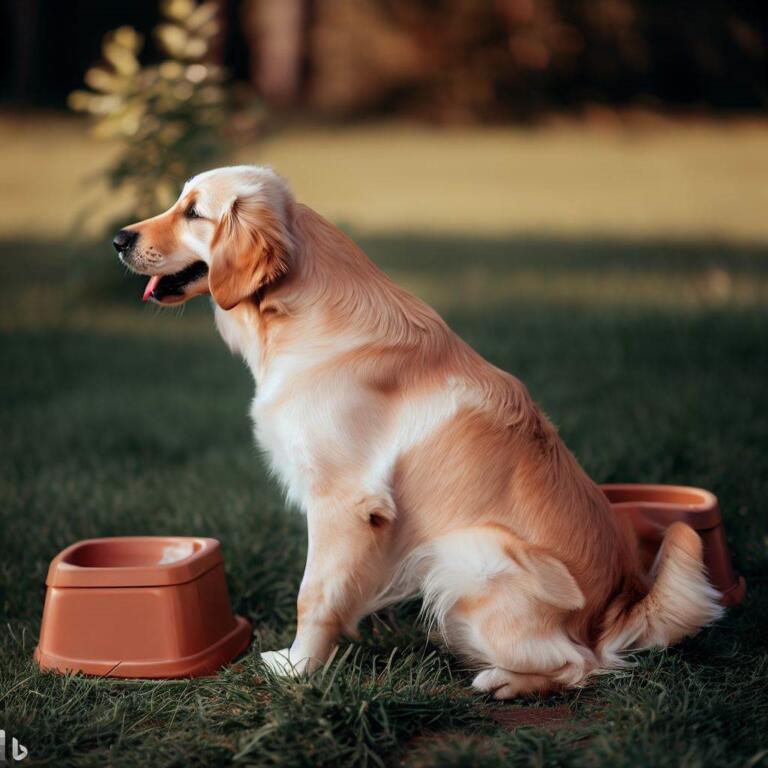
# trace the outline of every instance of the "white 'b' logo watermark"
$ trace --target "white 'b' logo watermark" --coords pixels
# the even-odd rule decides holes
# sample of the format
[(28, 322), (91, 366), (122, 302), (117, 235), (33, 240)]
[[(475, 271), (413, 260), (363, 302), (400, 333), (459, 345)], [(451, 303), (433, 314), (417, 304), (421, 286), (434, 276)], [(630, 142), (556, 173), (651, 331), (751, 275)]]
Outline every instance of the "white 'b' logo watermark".
[[(18, 762), (24, 760), (28, 755), (28, 749), (23, 745), (14, 737), (11, 739), (10, 746), (11, 749), (10, 756), (12, 760)], [(6, 749), (6, 734), (5, 730), (0, 729), (0, 764), (6, 763), (8, 757)]]

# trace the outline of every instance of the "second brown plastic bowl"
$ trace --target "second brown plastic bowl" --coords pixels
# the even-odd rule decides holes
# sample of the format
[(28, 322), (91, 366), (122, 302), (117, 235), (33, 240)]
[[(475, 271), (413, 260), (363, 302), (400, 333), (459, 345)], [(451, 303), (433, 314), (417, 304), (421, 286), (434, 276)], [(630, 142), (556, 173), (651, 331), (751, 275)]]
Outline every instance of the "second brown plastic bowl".
[(628, 515), (637, 533), (644, 566), (649, 569), (659, 548), (666, 529), (674, 522), (681, 521), (695, 529), (703, 541), (705, 563), (711, 583), (721, 592), (723, 606), (734, 606), (740, 604), (744, 598), (746, 590), (745, 580), (735, 572), (731, 560), (717, 498), (711, 493), (702, 489), (683, 486), (644, 484), (603, 484), (601, 488), (616, 511)]

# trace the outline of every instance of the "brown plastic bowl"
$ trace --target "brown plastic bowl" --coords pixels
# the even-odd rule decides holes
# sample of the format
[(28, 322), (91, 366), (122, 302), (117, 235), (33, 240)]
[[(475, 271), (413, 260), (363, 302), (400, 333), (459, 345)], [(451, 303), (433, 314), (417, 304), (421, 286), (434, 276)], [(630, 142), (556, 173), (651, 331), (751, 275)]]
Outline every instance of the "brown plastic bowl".
[(644, 566), (649, 570), (655, 557), (666, 529), (674, 522), (681, 521), (695, 529), (703, 541), (705, 563), (711, 583), (721, 592), (723, 606), (734, 606), (742, 603), (746, 590), (745, 580), (733, 569), (717, 498), (711, 493), (698, 488), (668, 485), (636, 484), (607, 484), (600, 486), (616, 511), (628, 515), (637, 532)]
[(244, 618), (232, 615), (219, 543), (215, 539), (178, 537), (128, 537), (85, 540), (66, 548), (51, 563), (46, 581), (47, 589), (39, 643), (34, 657), (42, 669), (123, 678), (170, 678), (209, 675), (243, 651), (250, 644), (251, 626)]

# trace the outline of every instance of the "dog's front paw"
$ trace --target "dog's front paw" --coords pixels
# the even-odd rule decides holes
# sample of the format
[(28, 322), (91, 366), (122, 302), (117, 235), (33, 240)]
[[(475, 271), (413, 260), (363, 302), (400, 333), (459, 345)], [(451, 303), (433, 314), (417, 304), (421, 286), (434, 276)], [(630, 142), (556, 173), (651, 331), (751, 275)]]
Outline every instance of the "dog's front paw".
[(290, 656), (290, 651), (288, 648), (278, 651), (270, 651), (261, 653), (261, 661), (271, 673), (278, 675), (289, 677), (298, 677), (306, 671), (307, 665), (307, 659), (292, 660)]

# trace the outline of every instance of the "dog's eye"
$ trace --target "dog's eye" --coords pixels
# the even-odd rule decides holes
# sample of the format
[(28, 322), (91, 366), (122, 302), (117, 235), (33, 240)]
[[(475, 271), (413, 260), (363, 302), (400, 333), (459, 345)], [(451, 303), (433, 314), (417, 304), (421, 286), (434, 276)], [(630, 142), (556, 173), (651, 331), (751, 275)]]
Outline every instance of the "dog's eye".
[(194, 204), (189, 206), (186, 210), (184, 214), (187, 219), (192, 219), (199, 218), (199, 215), (195, 208)]

